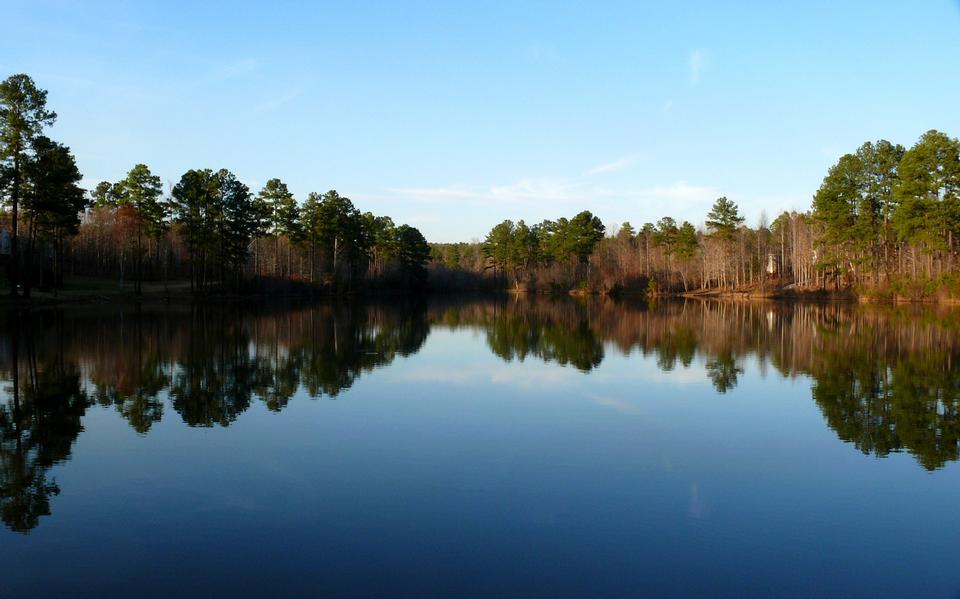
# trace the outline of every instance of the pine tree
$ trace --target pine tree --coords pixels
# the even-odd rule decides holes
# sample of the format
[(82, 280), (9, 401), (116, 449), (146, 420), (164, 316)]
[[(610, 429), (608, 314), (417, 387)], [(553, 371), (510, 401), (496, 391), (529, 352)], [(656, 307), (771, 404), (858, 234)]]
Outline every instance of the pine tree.
[(26, 167), (33, 141), (41, 134), (44, 127), (53, 124), (57, 117), (56, 113), (46, 108), (47, 92), (36, 87), (34, 82), (27, 74), (15, 74), (0, 83), (0, 164), (2, 168), (12, 212), (10, 285), (10, 293), (15, 296), (19, 279), (19, 205), (24, 192)]
[(162, 198), (162, 186), (160, 177), (153, 175), (145, 164), (137, 164), (129, 172), (126, 178), (116, 185), (116, 192), (112, 188), (110, 193), (116, 193), (118, 206), (130, 206), (134, 211), (137, 225), (136, 244), (136, 279), (135, 288), (138, 295), (142, 293), (143, 265), (143, 240), (144, 236), (159, 244), (159, 239), (167, 229), (169, 206)]

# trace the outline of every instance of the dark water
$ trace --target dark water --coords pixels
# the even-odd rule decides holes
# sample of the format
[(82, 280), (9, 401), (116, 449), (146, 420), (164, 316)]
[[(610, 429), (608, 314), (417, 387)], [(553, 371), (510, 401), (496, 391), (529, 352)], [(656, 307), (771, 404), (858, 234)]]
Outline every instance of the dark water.
[(9, 316), (0, 336), (0, 596), (452, 595), (461, 596), (708, 595), (956, 596), (960, 590), (960, 314), (954, 311), (815, 305), (672, 303), (649, 307), (601, 302), (503, 300), (272, 308), (233, 307), (82, 308)]

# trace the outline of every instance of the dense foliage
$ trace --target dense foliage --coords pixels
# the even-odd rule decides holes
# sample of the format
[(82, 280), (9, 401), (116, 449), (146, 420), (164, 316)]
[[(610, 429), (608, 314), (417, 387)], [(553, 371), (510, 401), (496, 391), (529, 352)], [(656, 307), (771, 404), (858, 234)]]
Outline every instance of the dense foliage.
[[(191, 169), (165, 195), (161, 179), (144, 164), (136, 164), (120, 182), (101, 182), (87, 194), (77, 186), (82, 179), (70, 150), (44, 136), (43, 129), (53, 123), (57, 116), (46, 108), (46, 94), (26, 75), (13, 75), (0, 84), (0, 196), (12, 210), (1, 219), (12, 238), (7, 270), (11, 293), (29, 295), (33, 287), (57, 290), (62, 278), (66, 252), (70, 273), (133, 280), (138, 294), (144, 281), (188, 279), (192, 290), (299, 285), (307, 289), (350, 290), (372, 285), (412, 288), (425, 285), (429, 247), (418, 230), (406, 225), (396, 226), (390, 218), (360, 212), (349, 199), (332, 190), (322, 195), (311, 193), (301, 207), (280, 179), (270, 179), (256, 195), (229, 170)], [(26, 233), (26, 252), (21, 250), (24, 229)]]

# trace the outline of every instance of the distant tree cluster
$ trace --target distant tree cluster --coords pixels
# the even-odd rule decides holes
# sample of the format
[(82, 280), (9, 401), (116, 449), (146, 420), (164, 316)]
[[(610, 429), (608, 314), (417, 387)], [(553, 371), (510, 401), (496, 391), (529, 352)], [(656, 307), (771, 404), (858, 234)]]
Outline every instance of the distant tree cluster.
[[(652, 281), (654, 287), (666, 290), (686, 290), (694, 288), (721, 288), (745, 284), (759, 278), (761, 258), (754, 253), (758, 240), (766, 245), (771, 232), (764, 227), (765, 235), (746, 228), (736, 204), (721, 196), (707, 216), (706, 230), (698, 230), (687, 221), (678, 224), (672, 217), (663, 217), (655, 224), (647, 223), (637, 232), (630, 223), (625, 223), (609, 237), (599, 218), (585, 210), (571, 219), (563, 218), (529, 227), (523, 222), (504, 221), (490, 231), (483, 242), (478, 244), (433, 244), (433, 270), (442, 274), (459, 269), (472, 270), (479, 274), (492, 271), (494, 279), (505, 280), (514, 286), (531, 289), (612, 291), (630, 287), (646, 290)], [(763, 255), (765, 246), (757, 251)]]
[(494, 227), (489, 233), (481, 246), (482, 254), (488, 261), (488, 266), (503, 272), (510, 270), (518, 278), (533, 269), (558, 263), (585, 264), (604, 235), (605, 229), (599, 218), (584, 210), (571, 219), (561, 218), (555, 221), (547, 220), (530, 228), (522, 220), (515, 224), (511, 220), (506, 220)]
[(262, 284), (294, 283), (309, 289), (350, 290), (373, 284), (409, 288), (425, 285), (430, 248), (419, 231), (407, 225), (396, 226), (390, 218), (360, 212), (349, 199), (332, 190), (322, 195), (311, 192), (301, 206), (281, 180), (272, 178), (256, 195), (229, 170), (189, 169), (165, 194), (162, 180), (143, 164), (136, 164), (121, 181), (100, 183), (87, 193), (79, 187), (81, 175), (68, 148), (43, 136), (43, 129), (56, 121), (56, 114), (46, 108), (46, 94), (26, 75), (13, 75), (0, 84), (0, 197), (11, 210), (0, 219), (9, 231), (10, 254), (6, 261), (11, 293), (29, 295), (33, 287), (58, 289), (65, 267), (72, 273), (131, 280), (140, 294), (143, 282), (188, 278), (192, 290), (239, 290), (252, 281)]
[[(725, 290), (729, 291), (832, 290), (852, 288), (882, 297), (900, 296), (918, 298), (937, 293), (960, 294), (957, 254), (960, 250), (960, 141), (937, 131), (926, 132), (910, 150), (884, 140), (864, 143), (855, 153), (844, 155), (828, 172), (808, 212), (784, 212), (769, 224), (764, 214), (755, 227), (748, 226), (736, 203), (723, 196), (716, 200), (701, 227), (666, 216), (637, 230), (626, 222), (609, 236), (590, 213), (533, 226), (505, 221), (493, 228), (481, 244), (433, 244), (432, 271), (446, 280), (462, 284), (496, 286), (497, 281), (517, 288), (610, 291), (629, 289), (666, 292)], [(474, 273), (473, 279), (453, 276), (458, 272)]]
[(830, 169), (813, 201), (813, 215), (822, 228), (822, 253), (818, 265), (854, 283), (881, 282), (895, 275), (933, 279), (955, 269), (960, 239), (960, 141), (933, 129), (926, 133), (908, 150), (885, 140), (864, 143), (855, 153), (846, 154)]

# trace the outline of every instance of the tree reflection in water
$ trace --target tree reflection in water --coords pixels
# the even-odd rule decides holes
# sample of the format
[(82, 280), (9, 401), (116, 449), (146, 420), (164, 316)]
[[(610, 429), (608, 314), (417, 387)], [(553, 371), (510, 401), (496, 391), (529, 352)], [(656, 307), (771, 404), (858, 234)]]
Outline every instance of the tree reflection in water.
[(810, 376), (812, 398), (837, 436), (866, 454), (881, 456), (900, 451), (910, 452), (924, 468), (932, 470), (960, 457), (960, 373), (953, 368), (958, 354), (960, 315), (948, 309), (696, 301), (646, 305), (594, 300), (504, 298), (469, 302), (444, 301), (383, 304), (337, 303), (269, 309), (247, 306), (170, 306), (136, 309), (84, 308), (9, 315), (0, 338), (0, 515), (8, 529), (27, 533), (50, 511), (50, 499), (61, 491), (49, 470), (69, 458), (89, 405), (115, 409), (138, 434), (146, 435), (170, 407), (188, 426), (228, 426), (257, 401), (273, 412), (281, 412), (298, 393), (313, 398), (336, 398), (365, 373), (420, 350), (432, 327), (481, 331), (491, 352), (505, 361), (540, 360), (589, 372), (600, 366), (606, 355), (640, 353), (665, 372), (700, 364), (718, 394), (735, 389), (748, 359), (787, 377)]
[[(29, 334), (22, 334), (20, 318), (13, 314), (7, 324), (9, 354), (5, 357), (2, 376), (11, 384), (5, 391), (7, 398), (0, 406), (0, 517), (9, 529), (26, 533), (37, 525), (40, 517), (50, 514), (50, 498), (61, 492), (55, 480), (48, 479), (48, 471), (54, 465), (69, 458), (72, 445), (82, 429), (81, 421), (89, 401), (82, 388), (80, 371), (76, 363), (65, 360), (62, 315), (57, 314), (29, 324)], [(40, 351), (37, 346), (42, 343), (54, 351)]]

